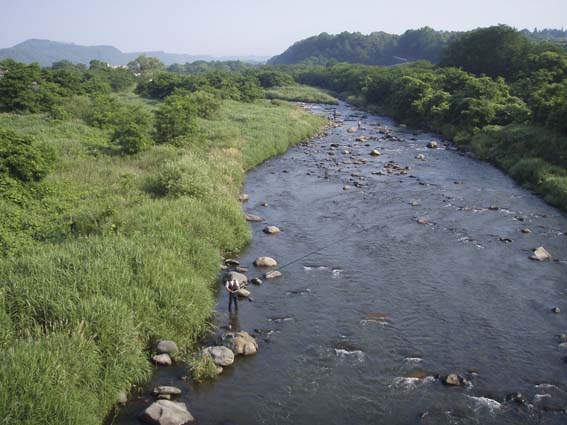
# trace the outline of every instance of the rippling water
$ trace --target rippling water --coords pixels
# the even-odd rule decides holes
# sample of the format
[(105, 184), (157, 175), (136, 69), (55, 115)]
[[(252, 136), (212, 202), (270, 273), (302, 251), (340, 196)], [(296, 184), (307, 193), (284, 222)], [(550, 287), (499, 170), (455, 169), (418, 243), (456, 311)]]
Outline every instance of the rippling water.
[[(428, 134), (415, 135), (384, 117), (368, 116), (362, 120), (366, 130), (351, 135), (346, 130), (353, 122), (348, 121), (321, 140), (295, 148), (248, 173), (244, 191), (251, 196), (244, 210), (265, 217), (264, 223), (253, 223), (253, 242), (240, 258), (242, 265), (250, 268), (249, 278), (262, 274), (251, 265), (258, 255), (272, 256), (284, 265), (312, 251), (321, 250), (282, 269), (283, 277), (252, 288), (254, 303), (242, 302), (238, 318), (228, 317), (225, 293), (219, 292), (218, 321), (221, 326), (230, 323), (256, 334), (261, 350), (255, 357), (240, 359), (213, 383), (194, 385), (181, 381), (182, 368), (161, 369), (152, 384), (173, 384), (187, 390), (183, 398), (199, 424), (565, 424), (567, 416), (555, 410), (567, 407), (567, 348), (560, 348), (557, 335), (567, 333), (567, 235), (567, 219), (492, 166), (466, 157), (441, 144), (438, 150), (425, 149), (428, 141), (440, 139)], [(151, 401), (149, 395), (129, 404), (114, 423), (136, 423), (135, 415)], [(433, 376), (452, 372), (465, 376), (471, 383), (462, 389), (443, 386)], [(410, 168), (405, 175), (376, 175), (389, 160)], [(543, 245), (555, 260), (541, 263), (528, 260), (532, 249)], [(506, 394), (520, 392), (528, 402), (526, 406), (503, 402)], [(405, 142), (383, 140), (377, 124), (388, 127)], [(281, 235), (264, 235), (261, 229), (267, 224), (282, 228)], [(359, 113), (343, 103), (339, 108), (343, 119)], [(354, 139), (362, 135), (378, 138), (358, 144)], [(428, 217), (430, 225), (417, 224), (418, 217)], [(383, 153), (378, 158), (368, 155), (376, 147)], [(331, 143), (339, 143), (333, 155), (329, 155)], [(425, 162), (414, 158), (420, 152), (426, 155)], [(556, 306), (562, 309), (561, 315), (549, 311)], [(315, 106), (315, 113), (331, 113)], [(369, 160), (366, 164), (355, 164), (362, 158)], [(526, 227), (532, 230), (531, 234), (520, 233)], [(359, 171), (363, 179), (350, 176)]]

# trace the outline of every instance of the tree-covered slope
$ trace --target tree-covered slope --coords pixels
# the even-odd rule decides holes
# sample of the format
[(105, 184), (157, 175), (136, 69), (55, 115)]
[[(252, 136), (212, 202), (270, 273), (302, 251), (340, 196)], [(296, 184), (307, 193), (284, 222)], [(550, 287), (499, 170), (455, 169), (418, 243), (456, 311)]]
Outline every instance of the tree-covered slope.
[(359, 33), (344, 32), (337, 35), (332, 35), (325, 33), (297, 42), (283, 53), (270, 59), (269, 64), (278, 65), (286, 64), (305, 63), (324, 64), (330, 61), (347, 62), (374, 65), (392, 65), (414, 60), (425, 59), (435, 63), (439, 60), (442, 51), (454, 34), (449, 32), (437, 31), (427, 27), (416, 30), (409, 30), (400, 36), (383, 32), (376, 32), (366, 35)]

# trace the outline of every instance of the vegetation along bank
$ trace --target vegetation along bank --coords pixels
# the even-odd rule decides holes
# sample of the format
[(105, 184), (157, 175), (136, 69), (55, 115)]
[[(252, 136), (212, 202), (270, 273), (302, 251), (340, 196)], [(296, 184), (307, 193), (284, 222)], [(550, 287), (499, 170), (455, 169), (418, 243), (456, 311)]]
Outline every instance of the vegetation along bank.
[(325, 121), (285, 102), (265, 100), (262, 79), (270, 75), (214, 72), (197, 76), (165, 73), (160, 62), (143, 57), (131, 63), (138, 77), (129, 70), (113, 69), (95, 60), (87, 68), (60, 61), (48, 69), (7, 60), (0, 63), (0, 179), (0, 349), (2, 360), (0, 376), (0, 424), (101, 424), (121, 392), (128, 392), (132, 385), (146, 381), (151, 373), (150, 354), (157, 339), (174, 339), (185, 353), (207, 329), (214, 304), (213, 284), (218, 272), (219, 256), (236, 252), (246, 245), (250, 235), (238, 198), (245, 171), (318, 132)]

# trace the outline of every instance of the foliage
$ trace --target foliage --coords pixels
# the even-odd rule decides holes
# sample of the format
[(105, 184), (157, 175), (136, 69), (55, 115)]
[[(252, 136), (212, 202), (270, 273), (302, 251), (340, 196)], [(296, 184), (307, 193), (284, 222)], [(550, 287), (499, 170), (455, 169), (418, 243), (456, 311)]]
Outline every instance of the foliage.
[(319, 89), (308, 86), (295, 84), (295, 85), (279, 87), (273, 88), (266, 90), (266, 98), (271, 99), (277, 99), (289, 101), (313, 103), (330, 104), (337, 105), (339, 100)]
[(165, 71), (165, 65), (157, 58), (153, 57), (149, 57), (145, 55), (141, 55), (134, 60), (129, 62), (127, 66), (130, 71), (135, 75), (140, 76), (146, 79), (152, 78), (155, 75), (162, 71)]
[(121, 127), (117, 128), (112, 135), (111, 142), (119, 147), (122, 152), (128, 154), (136, 154), (148, 148), (153, 142), (147, 131), (142, 127), (133, 123), (128, 123)]
[(256, 67), (255, 65), (241, 61), (208, 61), (200, 60), (189, 63), (181, 64), (172, 64), (167, 69), (168, 71), (177, 73), (196, 74), (204, 74), (212, 71), (231, 72), (242, 72)]
[(164, 143), (173, 142), (177, 137), (195, 135), (197, 131), (197, 125), (195, 119), (198, 114), (197, 110), (197, 106), (193, 98), (182, 93), (183, 94), (175, 94), (168, 96), (165, 100), (155, 112), (156, 143)]
[(296, 43), (280, 55), (272, 58), (268, 63), (272, 65), (295, 64), (299, 63), (322, 64), (337, 62), (345, 62), (375, 65), (392, 65), (409, 61), (424, 59), (434, 62), (438, 61), (442, 50), (455, 33), (436, 31), (428, 27), (415, 30), (409, 30), (400, 36), (377, 31), (368, 35), (345, 32), (335, 35), (324, 33), (301, 41)]
[[(325, 121), (286, 104), (276, 107), (265, 101), (247, 103), (225, 100), (211, 119), (194, 118), (205, 134), (202, 145), (177, 148), (171, 145), (152, 145), (136, 155), (112, 155), (108, 145), (116, 120), (99, 121), (113, 124), (94, 128), (76, 118), (53, 122), (38, 114), (0, 113), (0, 125), (16, 132), (19, 137), (31, 137), (58, 152), (50, 174), (39, 182), (19, 182), (27, 191), (24, 197), (9, 199), (5, 185), (0, 180), (0, 246), (4, 255), (0, 256), (0, 347), (3, 363), (0, 373), (0, 388), (12, 388), (0, 394), (1, 422), (13, 425), (42, 423), (64, 425), (101, 424), (115, 402), (116, 394), (148, 379), (151, 369), (145, 349), (158, 339), (174, 339), (185, 352), (210, 328), (207, 323), (214, 308), (214, 283), (217, 275), (219, 255), (234, 253), (246, 246), (250, 233), (237, 198), (246, 170), (316, 132)], [(159, 197), (149, 189), (169, 165), (202, 174), (197, 183), (186, 179), (178, 191)], [(69, 111), (89, 110), (90, 97), (71, 96), (64, 108)], [(143, 100), (120, 96), (119, 101), (151, 115), (152, 106)]]
[(0, 127), (0, 175), (5, 175), (23, 182), (39, 181), (45, 177), (49, 171), (54, 160), (54, 153), (45, 146), (38, 146), (38, 144), (33, 138), (19, 135), (12, 130), (6, 129)]
[(210, 356), (202, 353), (196, 353), (188, 356), (187, 361), (193, 380), (198, 383), (216, 378), (219, 373), (218, 368)]

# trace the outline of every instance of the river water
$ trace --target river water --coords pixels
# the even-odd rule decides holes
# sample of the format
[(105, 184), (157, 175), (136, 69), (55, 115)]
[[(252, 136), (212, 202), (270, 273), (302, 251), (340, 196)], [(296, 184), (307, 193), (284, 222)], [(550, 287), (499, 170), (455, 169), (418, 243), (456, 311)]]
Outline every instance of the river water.
[[(439, 141), (439, 149), (426, 149), (426, 143), (439, 137), (402, 128), (386, 117), (366, 115), (343, 103), (337, 108), (345, 124), (329, 131), (328, 136), (294, 148), (248, 173), (244, 190), (250, 197), (243, 210), (264, 217), (264, 223), (252, 223), (253, 241), (239, 259), (251, 278), (263, 273), (251, 265), (257, 256), (273, 256), (283, 267), (281, 277), (250, 288), (255, 302), (241, 302), (238, 317), (228, 317), (226, 293), (219, 291), (217, 323), (222, 327), (231, 324), (255, 335), (261, 348), (258, 355), (239, 359), (214, 382), (197, 385), (179, 379), (187, 372), (181, 367), (160, 369), (148, 389), (159, 384), (172, 384), (184, 389), (183, 400), (200, 425), (236, 424), (565, 424), (567, 416), (557, 410), (567, 408), (567, 347), (561, 347), (558, 335), (567, 333), (567, 218), (487, 163), (468, 158)], [(153, 400), (145, 395), (124, 407), (114, 424), (137, 424), (136, 415)], [(448, 387), (431, 375), (457, 373), (470, 381), (465, 387)], [(552, 261), (539, 262), (528, 259), (533, 249), (543, 245), (552, 255)], [(527, 402), (523, 405), (504, 401), (507, 394), (519, 392)], [(281, 227), (282, 233), (268, 236), (261, 231), (267, 224)], [(388, 173), (384, 166), (390, 161), (409, 171)], [(360, 118), (365, 129), (348, 134)], [(331, 114), (321, 106), (310, 106), (314, 113)], [(406, 141), (385, 140), (385, 132)], [(355, 142), (360, 135), (373, 138), (367, 142)], [(375, 157), (368, 155), (376, 147), (383, 155)], [(419, 217), (426, 217), (431, 224), (417, 224)], [(554, 306), (562, 310), (558, 315), (550, 311)], [(427, 159), (415, 159), (421, 152)], [(531, 235), (520, 232), (529, 227)]]

